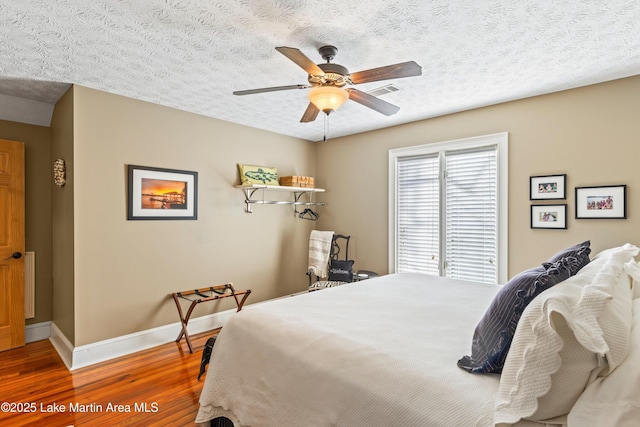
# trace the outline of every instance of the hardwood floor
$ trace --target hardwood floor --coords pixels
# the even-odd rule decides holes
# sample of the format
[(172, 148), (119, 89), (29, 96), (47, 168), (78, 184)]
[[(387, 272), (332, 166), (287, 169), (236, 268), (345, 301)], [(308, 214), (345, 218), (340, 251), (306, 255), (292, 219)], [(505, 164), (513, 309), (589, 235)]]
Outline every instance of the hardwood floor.
[(168, 344), (73, 371), (68, 370), (48, 340), (38, 341), (19, 348), (0, 353), (0, 425), (23, 426), (95, 426), (99, 425), (120, 426), (194, 426), (198, 403), (205, 376), (198, 380), (202, 349), (207, 339), (219, 331), (213, 331), (191, 337), (195, 353), (190, 354), (185, 342)]

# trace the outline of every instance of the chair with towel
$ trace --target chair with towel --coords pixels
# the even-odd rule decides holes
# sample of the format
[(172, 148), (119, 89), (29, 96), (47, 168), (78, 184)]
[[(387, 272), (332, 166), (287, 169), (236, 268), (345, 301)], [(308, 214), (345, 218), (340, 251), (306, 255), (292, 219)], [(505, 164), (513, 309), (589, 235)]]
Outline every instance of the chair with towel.
[(323, 231), (313, 230), (310, 235), (309, 250), (309, 266), (307, 274), (309, 279), (309, 291), (313, 291), (335, 286), (339, 286), (353, 281), (353, 267), (354, 261), (349, 259), (348, 252), (350, 236), (335, 233), (331, 231)]

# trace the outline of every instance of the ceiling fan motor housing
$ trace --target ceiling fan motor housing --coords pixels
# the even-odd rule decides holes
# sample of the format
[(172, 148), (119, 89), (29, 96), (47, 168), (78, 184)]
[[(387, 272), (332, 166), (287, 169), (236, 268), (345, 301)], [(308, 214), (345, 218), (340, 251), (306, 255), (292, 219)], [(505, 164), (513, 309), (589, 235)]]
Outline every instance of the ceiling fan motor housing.
[(324, 76), (309, 75), (308, 82), (314, 86), (329, 86), (342, 87), (349, 83), (349, 72), (347, 68), (338, 64), (329, 62), (334, 59), (338, 51), (337, 47), (329, 45), (318, 48), (318, 50), (322, 58), (328, 62), (326, 63), (316, 65), (324, 72)]
[(332, 63), (327, 63), (323, 64), (316, 64), (323, 70), (325, 74), (324, 76), (319, 76), (309, 75), (308, 82), (313, 85), (327, 85), (341, 87), (345, 86), (348, 82), (349, 72), (347, 68), (338, 64)]

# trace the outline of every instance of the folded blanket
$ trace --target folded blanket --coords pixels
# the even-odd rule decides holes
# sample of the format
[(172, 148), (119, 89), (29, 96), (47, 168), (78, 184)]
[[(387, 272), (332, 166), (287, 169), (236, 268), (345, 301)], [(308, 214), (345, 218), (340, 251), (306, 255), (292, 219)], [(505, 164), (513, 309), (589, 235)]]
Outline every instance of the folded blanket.
[(324, 231), (312, 230), (311, 232), (309, 244), (309, 269), (312, 273), (321, 278), (324, 278), (328, 276), (328, 266), (331, 247), (334, 231)]

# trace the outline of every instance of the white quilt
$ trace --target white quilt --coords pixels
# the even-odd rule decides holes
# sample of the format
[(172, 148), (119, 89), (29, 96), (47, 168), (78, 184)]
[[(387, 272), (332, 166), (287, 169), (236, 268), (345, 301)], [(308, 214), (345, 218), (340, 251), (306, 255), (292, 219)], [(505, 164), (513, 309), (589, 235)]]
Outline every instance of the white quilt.
[(246, 306), (226, 323), (215, 345), (201, 396), (196, 422), (202, 423), (222, 415), (232, 420), (236, 426), (349, 426), (493, 426), (494, 397), (500, 382), (497, 374), (473, 375), (457, 367), (457, 359), (469, 353), (474, 329), (500, 286), (459, 281), (418, 274), (396, 274), (264, 303)]

